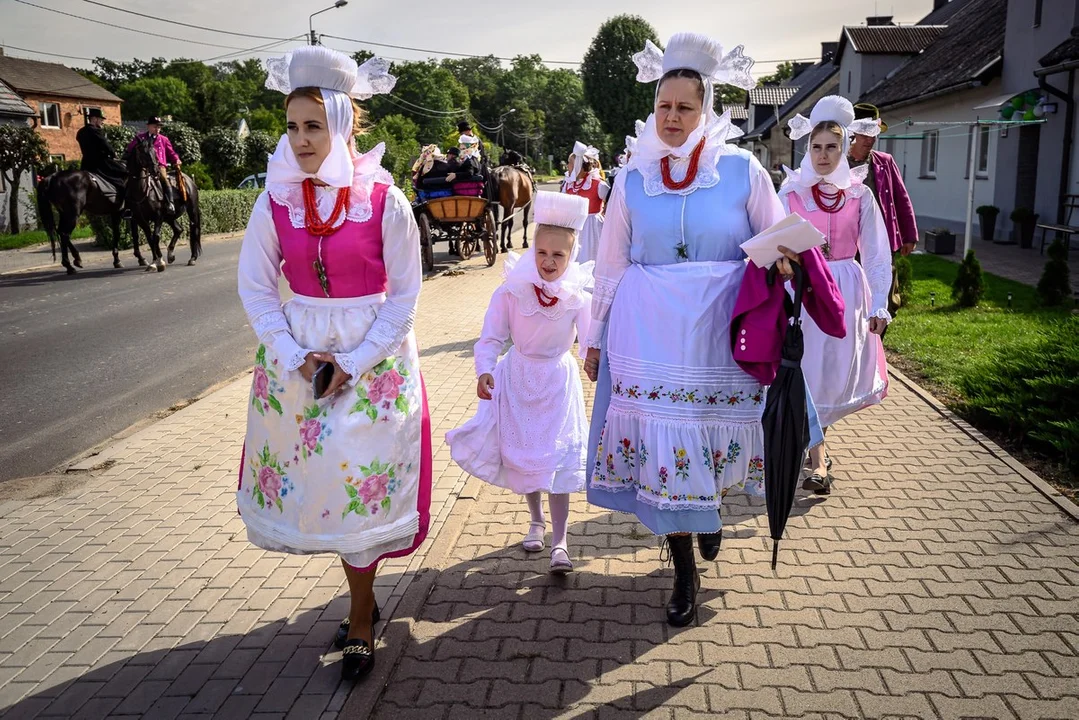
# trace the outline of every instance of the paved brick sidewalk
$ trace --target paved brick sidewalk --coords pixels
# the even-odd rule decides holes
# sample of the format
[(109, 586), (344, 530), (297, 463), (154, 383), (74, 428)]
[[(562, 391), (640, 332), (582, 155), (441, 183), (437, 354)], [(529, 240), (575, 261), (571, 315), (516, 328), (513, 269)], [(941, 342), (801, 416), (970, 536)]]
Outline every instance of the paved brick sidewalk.
[[(840, 425), (833, 446), (838, 483), (828, 499), (799, 498), (775, 573), (770, 568), (771, 544), (762, 502), (732, 497), (725, 511), (725, 538), (718, 562), (705, 564), (698, 625), (681, 631), (666, 626), (663, 612), (673, 572), (660, 563), (657, 543), (635, 520), (589, 507), (582, 497), (572, 505), (570, 539), (577, 570), (565, 582), (546, 575), (547, 555), (527, 556), (517, 545), (529, 518), (522, 502), (506, 491), (484, 487), (477, 502), (458, 502), (458, 539), (433, 569), (426, 601), (417, 608), (406, 648), (378, 701), (374, 717), (381, 719), (610, 717), (687, 718), (1067, 718), (1079, 718), (1079, 526), (1003, 460), (896, 379), (887, 403)], [(348, 717), (363, 717), (373, 692), (357, 691), (346, 708)]]
[[(335, 558), (268, 554), (248, 544), (233, 501), (250, 380), (247, 376), (121, 442), (86, 463), (86, 467), (105, 464), (83, 487), (64, 496), (23, 502), (0, 502), (0, 715), (4, 720), (35, 717), (143, 717), (154, 720), (183, 717), (335, 719), (348, 694), (338, 683), (340, 652), (330, 652), (333, 633), (348, 607), (344, 578)], [(476, 395), (471, 353), (490, 294), (500, 281), (499, 267), (488, 269), (475, 259), (463, 266), (463, 274), (438, 277), (424, 284), (417, 330), (435, 430), (435, 483), (430, 547), (443, 525), (467, 477), (449, 461), (443, 433), (462, 421)], [(384, 563), (375, 592), (388, 618), (423, 560), (426, 547), (412, 557)]]
[[(376, 590), (388, 616), (377, 674), (349, 697), (328, 642), (347, 605), (335, 559), (267, 554), (248, 545), (232, 499), (248, 389), (245, 378), (118, 444), (94, 461), (107, 463), (82, 488), (63, 497), (0, 504), (0, 717), (82, 717), (355, 718), (374, 706), (378, 718), (502, 715), (525, 718), (585, 715), (779, 717), (1077, 717), (1079, 527), (1003, 462), (897, 382), (886, 406), (866, 413), (836, 433), (837, 492), (825, 501), (800, 501), (777, 575), (770, 572), (760, 506), (732, 500), (721, 562), (706, 568), (700, 627), (674, 632), (660, 622), (671, 573), (659, 564), (656, 544), (635, 523), (575, 504), (571, 533), (578, 570), (563, 586), (548, 579), (544, 561), (513, 549), (526, 515), (512, 495), (476, 487), (449, 460), (443, 433), (471, 415), (476, 404), (470, 351), (498, 273), (472, 262), (460, 274), (425, 283), (418, 328), (435, 429), (436, 521), (422, 553), (384, 566)], [(885, 437), (880, 448), (864, 440), (878, 433)]]

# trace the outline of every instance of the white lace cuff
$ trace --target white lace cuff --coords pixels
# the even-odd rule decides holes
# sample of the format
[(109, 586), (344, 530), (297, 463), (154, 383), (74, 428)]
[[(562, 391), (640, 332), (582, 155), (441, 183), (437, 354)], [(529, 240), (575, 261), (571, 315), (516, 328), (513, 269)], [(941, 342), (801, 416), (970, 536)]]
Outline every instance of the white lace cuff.
[(589, 326), (589, 330), (587, 334), (584, 338), (579, 338), (580, 344), (586, 349), (602, 349), (603, 337), (605, 333), (607, 324), (605, 320), (601, 321), (593, 318)]
[(285, 329), (274, 332), (268, 340), (279, 360), (287, 371), (293, 371), (299, 368), (305, 361), (307, 355), (310, 351), (299, 346), (289, 330)]
[(348, 353), (337, 353), (334, 356), (336, 362), (344, 372), (350, 375), (349, 384), (354, 383), (355, 379), (361, 374), (352, 355)]
[(881, 308), (874, 310), (870, 316), (870, 318), (884, 319), (889, 325), (893, 320), (892, 316), (889, 311), (885, 308)]
[(377, 318), (369, 330), (363, 343), (352, 352), (334, 354), (339, 366), (351, 376), (348, 384), (354, 384), (359, 377), (396, 352), (412, 327), (415, 305), (410, 306), (412, 311), (406, 311), (388, 302), (381, 307)]

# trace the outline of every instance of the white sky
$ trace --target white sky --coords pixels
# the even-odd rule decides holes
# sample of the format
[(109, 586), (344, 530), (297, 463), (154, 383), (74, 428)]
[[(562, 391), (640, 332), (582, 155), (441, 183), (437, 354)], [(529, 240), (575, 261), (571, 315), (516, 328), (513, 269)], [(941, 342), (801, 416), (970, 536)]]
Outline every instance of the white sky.
[[(332, 10), (313, 19), (316, 31), (345, 37), (437, 50), (511, 57), (523, 53), (538, 53), (548, 60), (580, 61), (601, 22), (618, 13), (637, 13), (652, 23), (663, 40), (677, 31), (691, 30), (709, 33), (728, 46), (745, 44), (746, 54), (760, 61), (819, 57), (821, 41), (837, 41), (841, 25), (863, 24), (868, 15), (893, 15), (897, 23), (914, 23), (930, 11), (933, 0), (599, 0), (588, 4), (575, 0), (377, 0), (350, 0), (346, 8)], [(38, 5), (135, 29), (139, 32), (93, 24), (8, 0), (0, 0), (0, 43), (7, 54), (84, 66), (90, 63), (75, 58), (105, 56), (119, 60), (151, 56), (211, 58), (271, 41), (212, 33), (125, 14), (81, 0), (26, 0)], [(307, 33), (309, 14), (333, 4), (331, 0), (187, 0), (183, 2), (140, 0), (99, 0), (105, 4), (188, 23), (256, 35), (288, 37)], [(426, 53), (365, 46), (380, 55), (395, 59), (423, 59)], [(366, 47), (360, 44), (328, 39), (323, 44), (348, 51)], [(14, 48), (70, 55), (71, 59), (32, 54)], [(757, 75), (771, 72), (775, 64), (761, 62), (754, 68)], [(456, 19), (465, 7), (473, 19), (462, 22)], [(238, 57), (266, 57), (273, 53), (238, 53)], [(230, 48), (192, 44), (190, 40), (205, 41)], [(156, 32), (168, 38), (149, 37), (140, 31)]]

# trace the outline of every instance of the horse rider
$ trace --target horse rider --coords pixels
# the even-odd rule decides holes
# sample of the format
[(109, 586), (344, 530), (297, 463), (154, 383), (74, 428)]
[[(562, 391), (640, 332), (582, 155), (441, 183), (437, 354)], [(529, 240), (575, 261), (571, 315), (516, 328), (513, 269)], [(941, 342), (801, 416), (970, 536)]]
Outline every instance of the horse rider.
[(147, 122), (147, 127), (146, 131), (137, 135), (130, 143), (126, 152), (131, 153), (137, 145), (148, 138), (151, 140), (157, 159), (162, 192), (164, 197), (166, 214), (171, 216), (174, 212), (171, 186), (168, 179), (166, 166), (171, 163), (179, 170), (182, 163), (170, 140), (160, 132), (162, 121), (156, 116), (151, 116)]
[(76, 138), (82, 154), (81, 169), (97, 176), (114, 186), (118, 199), (123, 200), (127, 170), (126, 166), (116, 158), (116, 153), (109, 143), (102, 128), (105, 118), (100, 108), (90, 108), (87, 114), (87, 124), (77, 132)]

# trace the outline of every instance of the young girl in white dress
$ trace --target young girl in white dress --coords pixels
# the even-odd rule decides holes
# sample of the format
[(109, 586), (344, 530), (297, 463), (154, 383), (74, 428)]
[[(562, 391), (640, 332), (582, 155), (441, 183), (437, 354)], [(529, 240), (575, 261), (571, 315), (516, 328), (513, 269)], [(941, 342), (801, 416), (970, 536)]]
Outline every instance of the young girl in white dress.
[[(530, 526), (522, 544), (527, 552), (543, 551), (546, 523), (540, 496), (548, 492), (552, 526), (551, 574), (572, 572), (567, 537), (569, 494), (585, 488), (585, 463), (588, 426), (578, 365), (571, 352), (575, 336), (587, 337), (591, 303), (592, 263), (576, 263), (579, 234), (588, 216), (588, 203), (583, 197), (540, 191), (534, 203), (537, 226), (534, 247), (520, 256), (512, 253), (505, 263), (504, 281), (491, 298), (480, 339), (474, 349), (478, 396), (481, 400), (477, 414), (463, 426), (446, 434), (453, 460), (473, 476), (526, 497), (530, 513)], [(509, 352), (499, 360), (506, 341), (513, 341)]]

